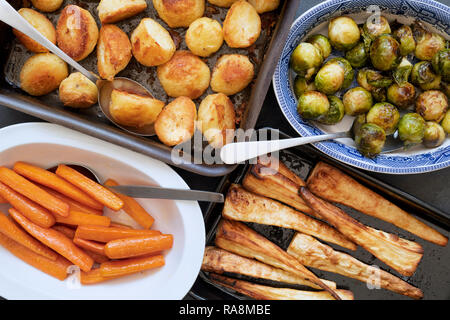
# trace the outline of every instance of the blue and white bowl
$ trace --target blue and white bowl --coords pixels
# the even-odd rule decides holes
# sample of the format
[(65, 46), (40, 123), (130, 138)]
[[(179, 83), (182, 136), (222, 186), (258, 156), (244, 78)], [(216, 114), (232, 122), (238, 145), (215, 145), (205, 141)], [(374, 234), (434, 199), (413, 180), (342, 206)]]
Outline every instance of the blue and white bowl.
[[(295, 130), (302, 136), (310, 136), (349, 130), (354, 118), (346, 116), (340, 124), (328, 126), (304, 120), (299, 116), (296, 109), (297, 101), (293, 92), (292, 87), (295, 75), (289, 67), (290, 56), (298, 44), (309, 35), (318, 33), (327, 35), (328, 23), (332, 18), (345, 15), (351, 17), (358, 23), (364, 23), (374, 12), (375, 5), (381, 9), (381, 14), (391, 22), (396, 20), (403, 24), (411, 24), (417, 19), (425, 23), (429, 30), (436, 32), (449, 39), (450, 31), (450, 7), (431, 0), (329, 0), (312, 8), (300, 16), (293, 24), (279, 62), (273, 77), (274, 90), (281, 109), (285, 117)], [(394, 174), (408, 174), (429, 172), (445, 168), (450, 166), (450, 137), (447, 137), (443, 145), (438, 148), (428, 149), (420, 145), (405, 151), (379, 155), (373, 159), (366, 158), (358, 152), (352, 139), (339, 139), (335, 141), (328, 141), (314, 144), (314, 146), (326, 154), (344, 163), (363, 169), (371, 171)]]

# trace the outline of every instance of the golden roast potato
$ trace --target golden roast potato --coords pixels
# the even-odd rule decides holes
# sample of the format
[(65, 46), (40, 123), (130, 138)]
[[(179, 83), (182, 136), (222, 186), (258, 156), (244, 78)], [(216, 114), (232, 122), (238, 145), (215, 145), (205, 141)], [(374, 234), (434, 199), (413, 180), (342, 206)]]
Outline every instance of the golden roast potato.
[(33, 96), (41, 96), (49, 93), (57, 89), (63, 80), (68, 77), (69, 73), (67, 64), (61, 59), (55, 55), (50, 53), (39, 53), (29, 58), (22, 67), (20, 74), (20, 82), (22, 90)]
[(217, 94), (208, 95), (200, 104), (198, 112), (198, 126), (201, 131), (210, 144), (215, 148), (219, 148), (228, 143), (232, 142), (234, 137), (235, 125), (235, 112), (233, 104), (226, 94), (219, 93)]
[(234, 48), (245, 48), (251, 46), (258, 38), (261, 32), (261, 20), (259, 15), (254, 7), (246, 1), (240, 0), (232, 5), (227, 14), (223, 26), (224, 38), (229, 47)]
[(208, 0), (208, 2), (214, 5), (222, 7), (228, 8), (234, 3), (240, 0)]
[(210, 80), (210, 71), (208, 66), (198, 57), (188, 51), (180, 50), (175, 53), (170, 61), (162, 65), (158, 66), (157, 71), (158, 78), (166, 93), (171, 97), (185, 96), (190, 98), (195, 99), (201, 96), (209, 86)]
[(115, 25), (109, 24), (101, 26), (97, 48), (97, 57), (98, 71), (101, 78), (109, 80), (113, 80), (117, 73), (125, 69), (132, 57), (132, 52), (130, 40), (128, 38), (127, 34)]
[(66, 106), (76, 108), (88, 108), (97, 103), (98, 99), (98, 89), (96, 85), (85, 76), (79, 72), (75, 72), (68, 77), (62, 81), (59, 87), (59, 97), (62, 103)]
[(262, 13), (268, 12), (277, 9), (280, 3), (280, 0), (248, 0), (249, 3), (254, 6), (257, 12), (261, 14)]
[(143, 11), (147, 8), (147, 4), (145, 0), (101, 0), (97, 8), (98, 13), (101, 23), (105, 24), (117, 22), (128, 18), (138, 14)]
[(182, 27), (188, 27), (195, 20), (203, 16), (205, 8), (205, 0), (153, 0), (153, 5), (161, 19), (167, 23), (169, 27), (173, 28)]
[[(22, 8), (17, 12), (23, 17), (35, 28), (50, 41), (54, 44), (56, 43), (56, 32), (55, 28), (49, 19), (48, 19), (42, 14), (34, 10), (27, 8)], [(36, 53), (41, 53), (48, 52), (48, 49), (47, 49), (16, 29), (13, 29), (13, 32), (20, 42), (29, 50)]]
[(164, 102), (158, 100), (151, 97), (141, 95), (115, 89), (111, 93), (110, 107), (109, 105), (110, 114), (117, 123), (124, 126), (137, 127), (143, 127), (151, 124), (155, 122), (159, 114), (164, 106)]
[(72, 58), (77, 61), (83, 60), (85, 58), (93, 51), (97, 43), (99, 33), (97, 25), (93, 17), (87, 10), (75, 5), (67, 5), (62, 11), (59, 18), (56, 29), (57, 37), (57, 46)]
[(254, 76), (254, 67), (247, 56), (236, 54), (227, 54), (220, 57), (217, 61), (212, 74), (211, 83), (211, 87), (213, 91), (223, 93), (227, 95), (232, 95), (239, 92), (249, 85)]
[(133, 32), (131, 36), (132, 52), (137, 61), (146, 66), (158, 66), (170, 60), (175, 52), (176, 48), (173, 40), (168, 31), (156, 21), (150, 18), (144, 18)]
[(63, 2), (63, 0), (31, 0), (32, 3), (34, 7), (41, 11), (46, 12), (53, 12), (60, 8)]
[(192, 138), (195, 130), (195, 123), (197, 115), (197, 111), (195, 103), (189, 97), (179, 97), (174, 100), (165, 106), (159, 115), (155, 123), (155, 131), (158, 137), (165, 145), (174, 146), (182, 143)]
[(207, 57), (219, 50), (223, 43), (223, 31), (221, 26), (219, 22), (213, 19), (205, 17), (202, 17), (192, 22), (187, 31), (185, 37), (186, 43), (191, 52), (199, 56), (203, 57)]

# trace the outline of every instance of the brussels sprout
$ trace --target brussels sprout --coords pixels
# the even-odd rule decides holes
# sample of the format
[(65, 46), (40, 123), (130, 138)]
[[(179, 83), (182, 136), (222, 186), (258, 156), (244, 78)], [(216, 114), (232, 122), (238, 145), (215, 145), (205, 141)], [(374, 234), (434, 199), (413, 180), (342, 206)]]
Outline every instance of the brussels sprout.
[(396, 107), (389, 103), (385, 102), (383, 103), (378, 103), (373, 106), (366, 115), (366, 119), (367, 123), (373, 123), (381, 127), (385, 131), (386, 135), (393, 134), (397, 128), (398, 123), (400, 119), (400, 114)]
[(360, 36), (360, 30), (358, 26), (354, 20), (348, 17), (338, 17), (331, 20), (328, 27), (328, 35), (332, 46), (338, 50), (342, 51), (346, 51), (351, 49), (359, 42)]
[(386, 88), (374, 88), (371, 92), (373, 99), (378, 102), (383, 102), (387, 101), (387, 92)]
[(330, 102), (330, 107), (327, 113), (317, 119), (318, 122), (328, 125), (332, 125), (337, 123), (341, 121), (345, 114), (345, 111), (343, 103), (337, 96), (328, 96), (329, 104)]
[[(378, 102), (382, 102), (386, 101), (386, 87), (376, 87), (370, 84), (368, 79), (370, 78), (371, 83), (377, 84), (377, 79), (380, 80), (384, 77), (377, 71), (372, 70), (367, 68), (363, 68), (358, 71), (357, 77), (357, 81), (360, 86), (365, 89), (371, 93), (374, 100)], [(383, 81), (378, 82), (379, 85), (383, 84)]]
[(391, 29), (389, 23), (385, 17), (381, 16), (375, 16), (374, 18), (370, 17), (366, 22), (363, 27), (363, 29), (366, 35), (367, 35), (373, 40), (377, 37), (383, 34), (389, 34), (391, 33)]
[(412, 83), (422, 87), (424, 85), (431, 84), (435, 84), (438, 79), (440, 84), (440, 76), (439, 76), (435, 73), (431, 63), (427, 61), (422, 61), (415, 64), (412, 70), (411, 77), (411, 79)]
[(450, 110), (448, 110), (445, 115), (443, 121), (442, 119), (441, 125), (446, 133), (449, 134), (450, 134)]
[(436, 73), (442, 76), (442, 79), (447, 82), (449, 82), (450, 80), (450, 49), (446, 49), (440, 51), (436, 53), (432, 60), (432, 65)]
[(357, 68), (359, 68), (365, 65), (369, 57), (368, 52), (364, 43), (363, 42), (359, 42), (355, 47), (346, 52), (345, 58), (348, 60), (352, 67)]
[(375, 88), (369, 84), (368, 81), (367, 76), (372, 70), (367, 68), (363, 68), (363, 69), (358, 70), (357, 77), (357, 81), (360, 86), (369, 91), (371, 91)]
[(322, 55), (319, 49), (310, 43), (302, 42), (296, 48), (293, 52), (291, 56), (290, 64), (293, 70), (299, 75), (305, 77), (306, 80), (308, 80), (316, 73), (318, 69), (321, 65), (323, 61)]
[(386, 140), (386, 136), (384, 130), (379, 126), (375, 124), (371, 123), (364, 123), (361, 127), (355, 137), (355, 143), (358, 149), (363, 155), (367, 157), (372, 158), (379, 154), (382, 150), (384, 146)]
[(317, 90), (328, 95), (334, 94), (341, 89), (344, 82), (344, 70), (339, 63), (336, 62), (332, 63), (327, 63), (320, 69), (315, 78), (314, 82)]
[(450, 84), (446, 82), (442, 81), (441, 82), (441, 88), (440, 88), (442, 92), (446, 95), (449, 100), (450, 98)]
[(381, 88), (390, 86), (393, 82), (393, 79), (389, 77), (383, 76), (380, 72), (368, 69), (366, 72), (367, 83), (371, 86), (377, 88)]
[(352, 67), (350, 63), (345, 59), (341, 57), (335, 57), (337, 58), (333, 58), (326, 62), (326, 64), (331, 64), (338, 63), (344, 70), (344, 81), (342, 85), (343, 89), (347, 88), (352, 84), (354, 77), (354, 72)]
[(409, 61), (407, 58), (403, 57), (403, 58), (400, 64), (392, 73), (393, 78), (394, 80), (398, 85), (402, 85), (408, 82), (408, 80), (413, 68), (413, 66)]
[(315, 87), (313, 83), (308, 83), (305, 78), (297, 75), (294, 81), (293, 90), (294, 88), (294, 93), (297, 99), (298, 99), (301, 94), (307, 91), (311, 91), (315, 90)]
[(444, 93), (440, 91), (436, 90), (429, 90), (420, 94), (416, 100), (416, 112), (420, 115), (427, 121), (434, 121), (439, 122), (443, 119), (448, 108), (448, 100)]
[(349, 90), (344, 94), (343, 98), (343, 102), (345, 109), (345, 113), (351, 116), (359, 115), (368, 111), (372, 107), (373, 103), (372, 95), (365, 89), (361, 87), (356, 87)]
[(403, 57), (415, 51), (416, 45), (411, 27), (404, 25), (398, 29), (394, 32), (394, 36), (399, 43), (400, 45), (400, 53)]
[(332, 48), (328, 38), (322, 35), (318, 34), (316, 35), (312, 35), (305, 41), (312, 44), (321, 51), (321, 52), (323, 59), (325, 59), (331, 54), (332, 50)]
[(425, 90), (430, 90), (437, 89), (437, 90), (441, 88), (441, 77), (440, 75), (436, 75), (435, 79), (432, 82), (428, 83), (421, 84), (419, 85), (422, 90), (427, 91)]
[(316, 91), (308, 91), (299, 96), (297, 107), (297, 112), (305, 119), (314, 120), (327, 113), (330, 107), (330, 103), (326, 95), (320, 92)]
[(436, 53), (445, 48), (446, 45), (445, 40), (443, 37), (437, 34), (426, 31), (422, 24), (417, 21), (413, 26), (413, 33), (416, 40), (415, 56), (419, 59), (429, 61), (433, 58)]
[(391, 70), (397, 67), (401, 60), (400, 50), (399, 48), (400, 46), (393, 36), (385, 34), (376, 38), (372, 43), (370, 47), (370, 58), (372, 63), (375, 68), (382, 71), (386, 71)]
[(443, 144), (444, 141), (446, 137), (446, 134), (442, 126), (435, 122), (429, 121), (430, 122), (426, 122), (423, 140), (423, 143), (426, 147), (431, 148), (437, 147)]
[(360, 114), (354, 118), (354, 122), (353, 122), (351, 130), (353, 137), (354, 140), (357, 135), (358, 135), (360, 131), (362, 126), (366, 123), (366, 115), (364, 114)]
[(414, 104), (416, 92), (415, 88), (412, 84), (408, 83), (404, 83), (403, 85), (399, 85), (395, 83), (388, 88), (387, 93), (387, 100), (392, 103), (398, 107), (402, 109), (406, 109)]
[(407, 145), (413, 144), (417, 144), (422, 142), (424, 136), (425, 126), (425, 121), (419, 114), (415, 113), (408, 113), (403, 116), (400, 120), (398, 126), (398, 131), (400, 139)]

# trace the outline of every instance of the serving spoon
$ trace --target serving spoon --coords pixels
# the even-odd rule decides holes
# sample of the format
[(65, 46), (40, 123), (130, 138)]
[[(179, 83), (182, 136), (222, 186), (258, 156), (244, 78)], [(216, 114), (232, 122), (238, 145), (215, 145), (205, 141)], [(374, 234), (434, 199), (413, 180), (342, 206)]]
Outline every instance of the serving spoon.
[(97, 85), (98, 89), (98, 102), (101, 109), (105, 116), (113, 123), (117, 126), (126, 131), (133, 134), (143, 136), (153, 136), (155, 133), (153, 124), (141, 127), (130, 127), (121, 125), (115, 121), (111, 114), (109, 109), (112, 89), (116, 89), (126, 91), (153, 98), (152, 94), (142, 85), (131, 79), (122, 77), (118, 77), (111, 81), (103, 80), (97, 75), (89, 71), (82, 66), (45, 37), (25, 19), (5, 0), (0, 0), (0, 20), (21, 32), (40, 44), (56, 55)]

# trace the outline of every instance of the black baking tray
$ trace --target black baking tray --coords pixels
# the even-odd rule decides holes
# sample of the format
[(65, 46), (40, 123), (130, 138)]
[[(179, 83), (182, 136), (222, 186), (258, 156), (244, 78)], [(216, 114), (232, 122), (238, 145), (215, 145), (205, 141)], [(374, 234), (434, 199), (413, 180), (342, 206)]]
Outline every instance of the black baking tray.
[[(0, 69), (2, 73), (0, 80), (0, 104), (46, 121), (58, 124), (124, 147), (194, 173), (206, 176), (223, 176), (232, 172), (238, 166), (221, 164), (198, 164), (193, 161), (187, 161), (180, 163), (174, 163), (171, 158), (172, 149), (162, 144), (155, 138), (146, 138), (130, 134), (118, 128), (109, 122), (103, 115), (97, 105), (87, 110), (76, 111), (63, 107), (57, 98), (56, 92), (44, 97), (34, 98), (23, 93), (18, 87), (18, 76), (21, 66), (27, 58), (31, 54), (15, 40), (9, 27), (0, 22), (0, 45), (4, 48), (0, 53)], [(283, 46), (300, 2), (299, 0), (284, 0), (276, 11), (261, 15), (263, 31), (259, 40), (255, 45), (247, 49), (228, 49), (225, 43), (220, 51), (207, 60), (211, 68), (221, 54), (235, 52), (249, 55), (255, 66), (257, 75), (253, 83), (243, 92), (231, 97), (237, 110), (238, 126), (243, 129), (251, 129), (255, 126)], [(147, 86), (157, 99), (169, 101), (156, 78), (154, 69), (143, 67), (133, 58), (126, 70), (122, 72), (117, 76), (126, 76), (138, 81)], [(141, 18), (149, 16), (155, 19), (166, 27), (165, 23), (158, 17), (150, 1), (148, 10), (137, 16), (118, 23), (123, 30), (130, 34)], [(223, 21), (227, 9), (215, 7), (206, 2), (205, 15)], [(70, 3), (77, 4), (89, 10), (98, 21), (97, 14), (93, 12), (98, 4), (96, 1), (82, 0), (69, 1), (65, 0), (62, 7)], [(187, 49), (184, 40), (185, 28), (169, 29), (179, 49)], [(95, 53), (93, 53), (80, 63), (90, 70), (96, 71)], [(8, 0), (16, 9), (26, 5), (30, 1)], [(56, 24), (58, 12), (45, 15)], [(209, 88), (205, 95), (213, 92)]]
[[(424, 294), (424, 299), (445, 300), (450, 299), (450, 275), (448, 271), (448, 264), (450, 260), (450, 250), (446, 247), (442, 247), (423, 240), (418, 237), (391, 224), (366, 215), (345, 206), (339, 205), (345, 211), (358, 220), (365, 224), (419, 243), (424, 247), (424, 255), (420, 264), (414, 275), (410, 277), (403, 277), (360, 247), (354, 252), (326, 243), (338, 250), (343, 251), (370, 265), (374, 264), (406, 281), (422, 290)], [(394, 203), (435, 228), (446, 236), (450, 237), (450, 213), (438, 209), (396, 188), (366, 174), (357, 169), (340, 163), (328, 157), (310, 146), (302, 146), (280, 152), (280, 160), (305, 180), (316, 163), (320, 161), (324, 161), (338, 168)], [(315, 269), (311, 269), (317, 276), (337, 282), (338, 288), (351, 290), (354, 294), (356, 299), (364, 300), (411, 299), (384, 289), (369, 290), (365, 283), (336, 274)], [(231, 290), (211, 282), (207, 272), (201, 271), (197, 280), (189, 294), (192, 298), (201, 300), (244, 299), (248, 298)], [(249, 226), (284, 249), (287, 248), (295, 232), (290, 230), (277, 227), (246, 223)], [(213, 245), (217, 226), (221, 218), (223, 204), (210, 204), (206, 211), (204, 216), (207, 235), (206, 240), (206, 245)], [(241, 164), (236, 171), (222, 179), (217, 191), (226, 194), (231, 183), (240, 183), (249, 168), (249, 164)], [(276, 286), (281, 284), (270, 281), (259, 280), (241, 276), (231, 275), (246, 280)], [(283, 138), (288, 137), (283, 133), (273, 129), (266, 128), (262, 130), (277, 131), (277, 135)], [(305, 289), (301, 287), (289, 285), (282, 286)]]

